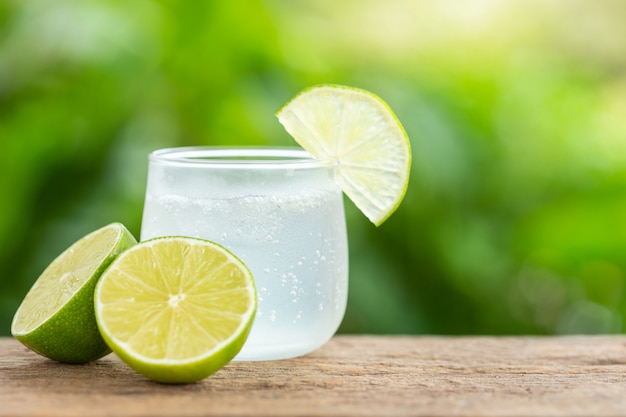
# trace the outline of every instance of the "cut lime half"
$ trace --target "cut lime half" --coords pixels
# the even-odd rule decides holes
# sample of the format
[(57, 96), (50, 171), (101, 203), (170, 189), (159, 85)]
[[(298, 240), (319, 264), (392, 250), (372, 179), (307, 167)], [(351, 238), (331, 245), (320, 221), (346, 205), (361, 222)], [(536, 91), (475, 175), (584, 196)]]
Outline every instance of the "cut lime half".
[(383, 223), (399, 206), (407, 190), (411, 163), (411, 150), (409, 140), (403, 127), (387, 104), (373, 93), (360, 89), (336, 85), (320, 85), (303, 90), (280, 109), (276, 114), (280, 122), (297, 143), (318, 159), (329, 159), (335, 161), (337, 180), (342, 190), (369, 219), (377, 226)]
[(141, 242), (120, 256), (104, 273), (95, 290), (95, 308), (98, 325), (104, 338), (115, 353), (133, 369), (152, 380), (165, 383), (187, 383), (200, 380), (219, 370), (237, 354), (243, 345), (250, 330), (256, 310), (256, 293), (251, 273), (244, 263), (223, 247), (205, 240), (183, 237), (162, 237)]
[(107, 266), (121, 253), (136, 243), (134, 238), (122, 224), (113, 223), (89, 234), (76, 242), (56, 258), (43, 272), (26, 295), (14, 316), (11, 327), (12, 335), (30, 349), (44, 356), (58, 361), (70, 363), (85, 363), (99, 358), (111, 352), (99, 333), (94, 315), (93, 296), (96, 283)]

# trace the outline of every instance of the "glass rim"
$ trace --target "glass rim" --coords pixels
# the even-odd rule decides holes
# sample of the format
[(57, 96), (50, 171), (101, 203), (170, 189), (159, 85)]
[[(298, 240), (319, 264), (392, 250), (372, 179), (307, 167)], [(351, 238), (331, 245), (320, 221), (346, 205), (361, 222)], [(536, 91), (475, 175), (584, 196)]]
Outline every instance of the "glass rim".
[(183, 146), (158, 149), (151, 152), (148, 156), (149, 161), (171, 165), (195, 167), (228, 168), (263, 168), (267, 169), (276, 168), (280, 169), (287, 168), (326, 168), (334, 166), (334, 162), (330, 160), (318, 159), (302, 148), (294, 147), (281, 147), (237, 146), (233, 147), (219, 146)]

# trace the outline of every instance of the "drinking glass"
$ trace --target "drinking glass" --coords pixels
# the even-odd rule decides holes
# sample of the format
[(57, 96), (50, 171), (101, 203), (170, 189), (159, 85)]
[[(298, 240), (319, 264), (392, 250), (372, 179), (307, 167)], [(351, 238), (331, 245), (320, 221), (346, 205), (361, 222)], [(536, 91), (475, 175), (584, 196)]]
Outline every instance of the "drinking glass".
[(184, 147), (158, 150), (149, 155), (148, 177), (140, 240), (163, 236), (191, 236), (211, 240), (229, 249), (247, 265), (254, 276), (258, 299), (257, 313), (249, 337), (235, 360), (268, 360), (289, 358), (307, 354), (327, 342), (337, 331), (346, 310), (348, 283), (348, 255), (346, 227), (342, 192), (334, 180), (335, 168), (333, 161), (317, 160), (300, 148), (251, 148)]

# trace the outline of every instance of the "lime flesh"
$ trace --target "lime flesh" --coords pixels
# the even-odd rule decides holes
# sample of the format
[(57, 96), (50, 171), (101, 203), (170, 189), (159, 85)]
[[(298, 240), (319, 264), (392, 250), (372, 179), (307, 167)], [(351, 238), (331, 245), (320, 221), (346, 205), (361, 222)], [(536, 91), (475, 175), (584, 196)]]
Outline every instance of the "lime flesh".
[(98, 325), (104, 338), (115, 353), (131, 367), (141, 374), (157, 382), (170, 383), (187, 383), (200, 380), (219, 370), (239, 352), (249, 333), (256, 310), (256, 293), (252, 276), (245, 264), (223, 247), (205, 240), (182, 237), (163, 237), (141, 242), (120, 256), (103, 275), (95, 290), (95, 308)]
[(280, 122), (297, 143), (318, 159), (333, 160), (336, 165), (336, 178), (342, 190), (369, 219), (377, 226), (383, 223), (399, 206), (407, 190), (411, 163), (411, 148), (406, 132), (393, 112), (381, 98), (366, 90), (336, 85), (321, 85), (305, 89), (282, 107), (276, 114)]

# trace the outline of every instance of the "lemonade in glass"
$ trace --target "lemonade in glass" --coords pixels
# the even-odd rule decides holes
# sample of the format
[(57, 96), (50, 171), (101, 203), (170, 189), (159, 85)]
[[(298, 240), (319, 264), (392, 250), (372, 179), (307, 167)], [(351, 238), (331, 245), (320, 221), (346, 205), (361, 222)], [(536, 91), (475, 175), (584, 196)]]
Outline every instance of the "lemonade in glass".
[(314, 159), (306, 151), (296, 148), (237, 148), (184, 147), (158, 150), (150, 154), (148, 179), (140, 240), (163, 236), (190, 236), (210, 240), (226, 247), (247, 264), (253, 274), (258, 296), (257, 313), (248, 339), (236, 360), (272, 360), (299, 356), (313, 351), (331, 338), (338, 328), (345, 313), (348, 287), (348, 251), (342, 192), (335, 180), (335, 168), (332, 161)]

